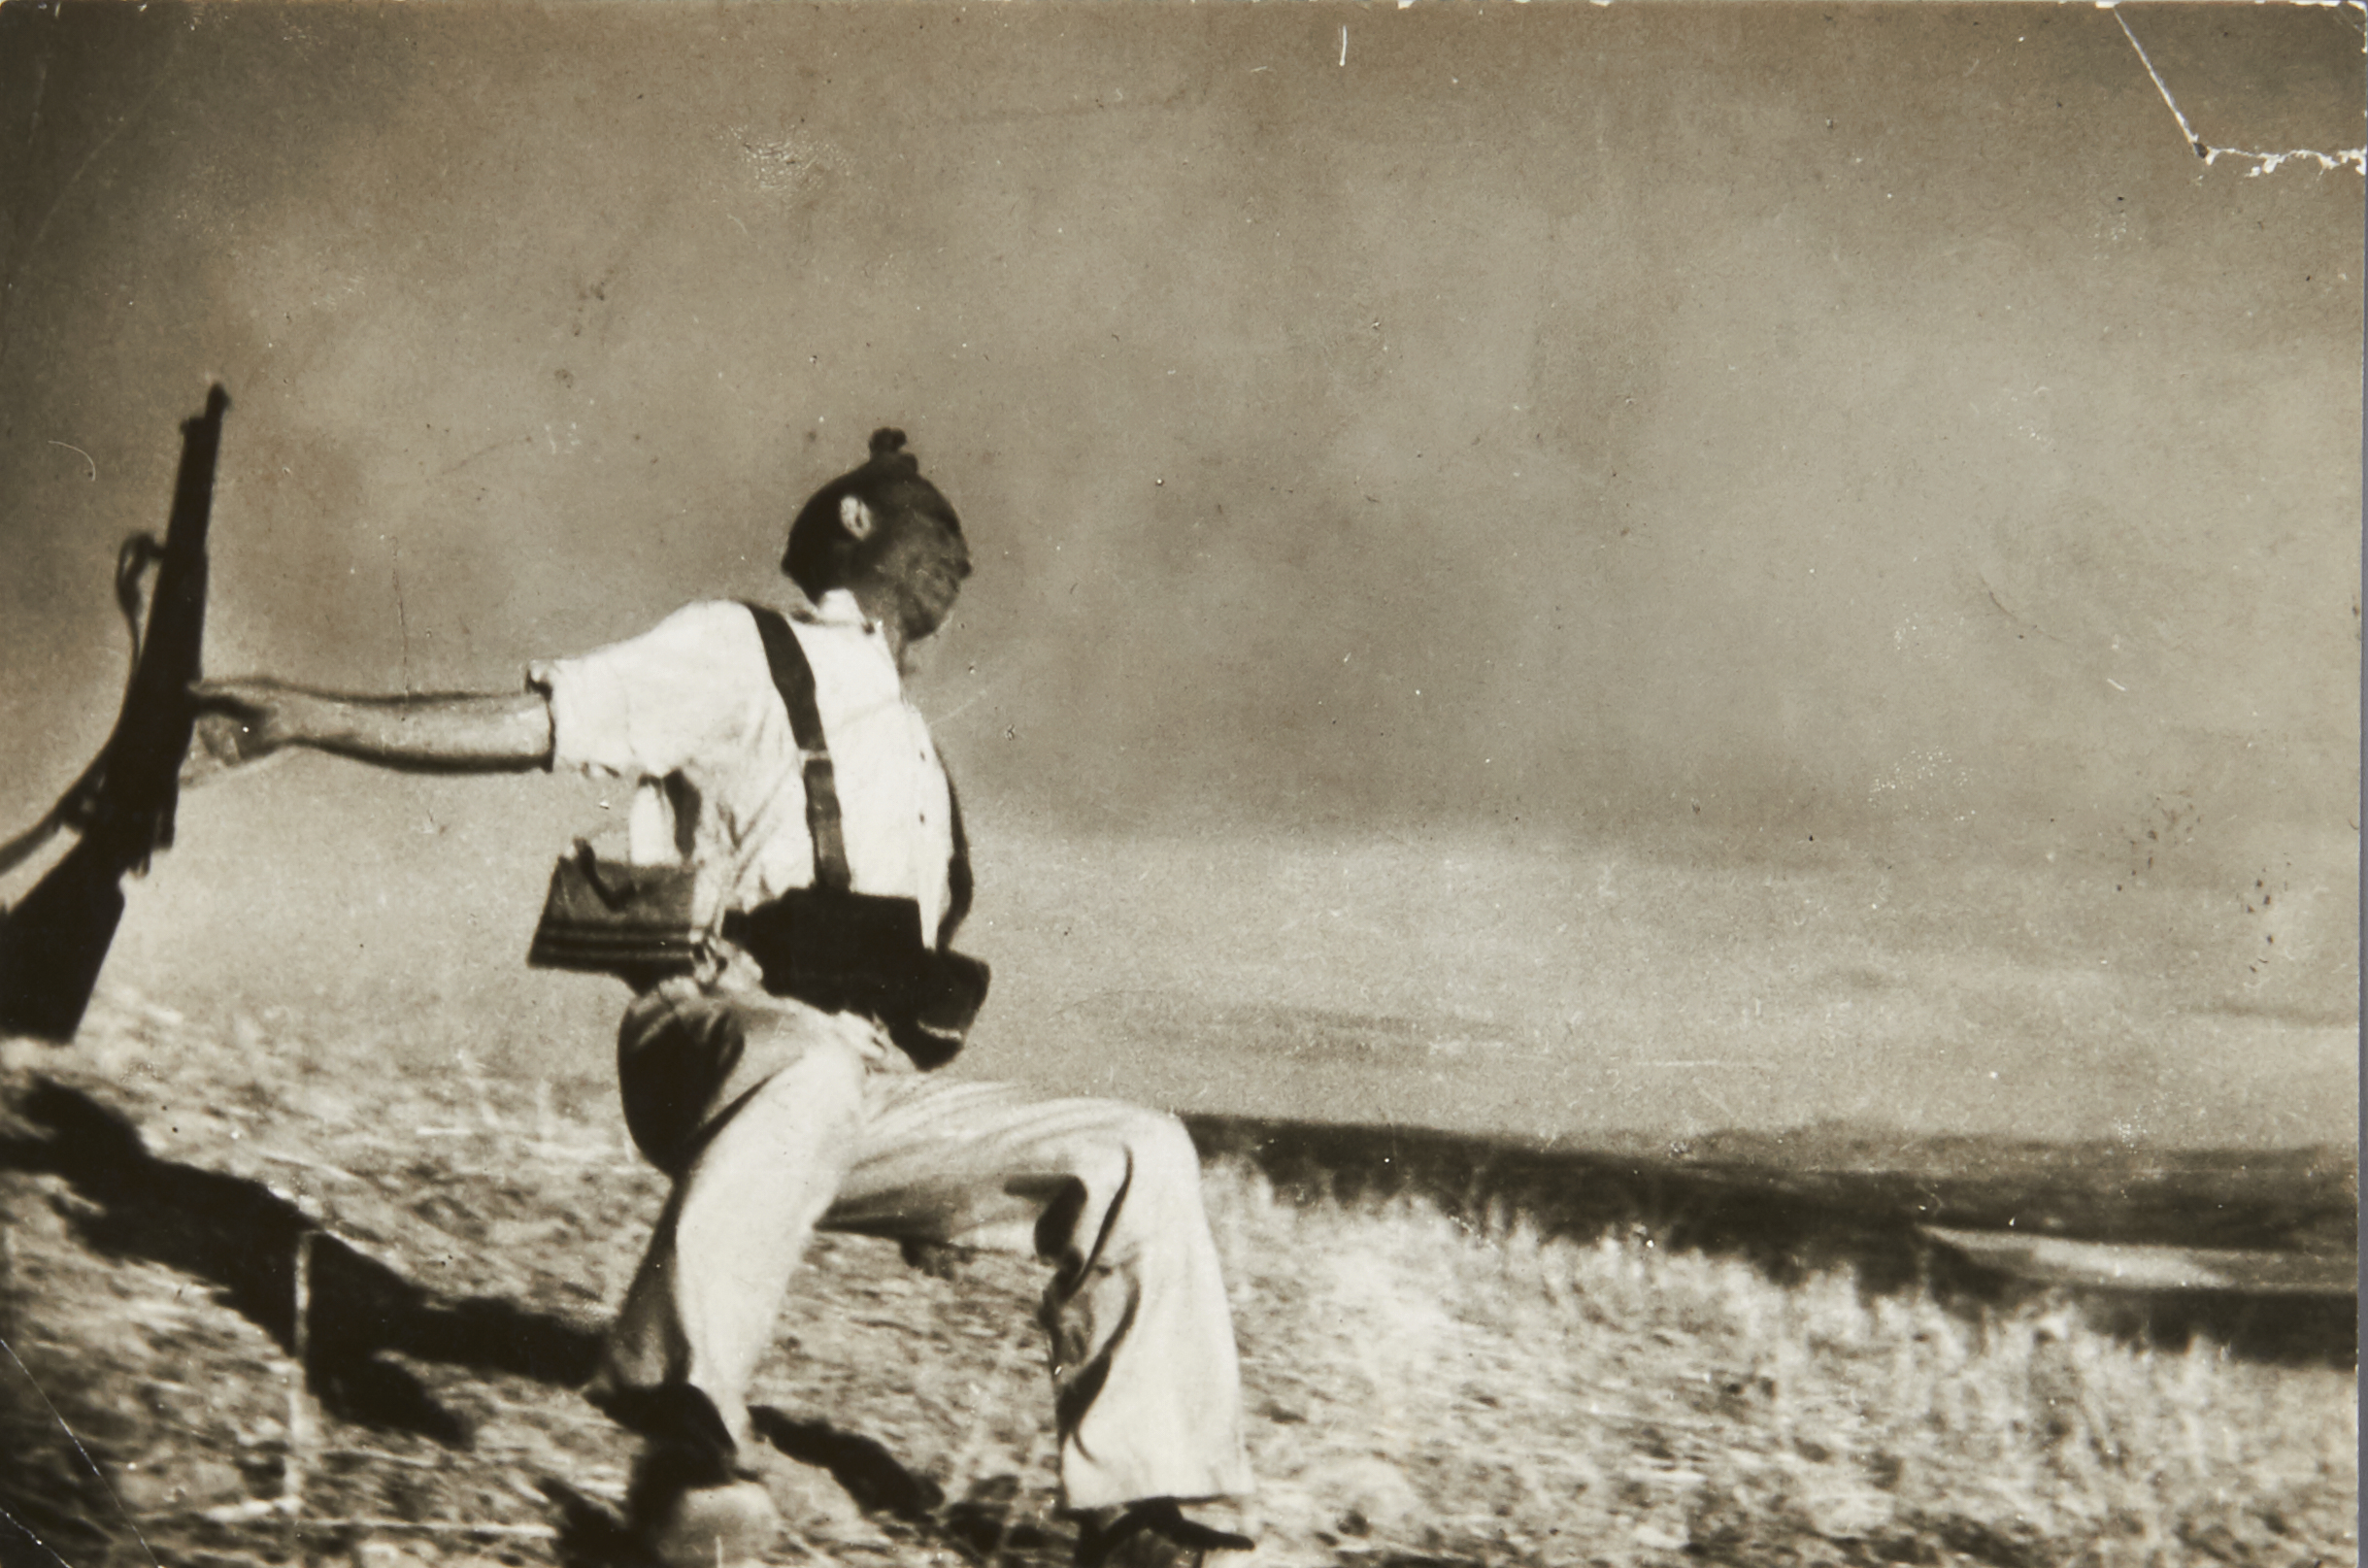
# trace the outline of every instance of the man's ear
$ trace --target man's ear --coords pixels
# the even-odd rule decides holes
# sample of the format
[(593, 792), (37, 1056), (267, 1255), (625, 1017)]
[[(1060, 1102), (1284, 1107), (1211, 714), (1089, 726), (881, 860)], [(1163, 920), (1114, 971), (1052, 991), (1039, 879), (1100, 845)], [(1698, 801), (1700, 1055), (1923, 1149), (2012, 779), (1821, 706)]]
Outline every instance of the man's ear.
[(866, 503), (856, 494), (842, 495), (839, 514), (843, 529), (851, 538), (857, 541), (865, 540), (874, 529), (874, 515)]

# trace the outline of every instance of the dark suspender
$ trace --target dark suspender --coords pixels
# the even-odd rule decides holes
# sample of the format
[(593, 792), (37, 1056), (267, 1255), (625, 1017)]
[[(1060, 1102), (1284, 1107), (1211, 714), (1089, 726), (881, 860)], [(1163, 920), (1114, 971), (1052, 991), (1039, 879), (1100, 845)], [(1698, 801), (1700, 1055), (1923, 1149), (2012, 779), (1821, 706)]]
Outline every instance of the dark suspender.
[(949, 902), (936, 934), (936, 944), (941, 950), (950, 948), (955, 934), (971, 908), (974, 896), (974, 881), (959, 800), (950, 774), (946, 778), (950, 815), (951, 853), (949, 868)]
[(817, 701), (814, 672), (790, 625), (777, 611), (750, 605), (801, 754), (808, 820), (815, 847), (815, 884), (724, 917), (720, 932), (757, 960), (767, 989), (827, 1010), (866, 1013), (881, 1020), (895, 1043), (924, 1070), (942, 1064), (957, 1051), (989, 988), (988, 965), (951, 950), (951, 939), (972, 902), (972, 879), (959, 806), (948, 780), (951, 839), (948, 908), (930, 944), (919, 927), (917, 903), (910, 898), (864, 895), (851, 890), (835, 779)]
[(766, 606), (750, 604), (775, 684), (784, 702), (801, 758), (808, 825), (813, 844), (816, 885), (843, 891), (851, 887), (851, 875), (846, 853), (834, 769), (819, 715), (815, 675), (786, 617)]
[[(846, 854), (835, 773), (819, 713), (814, 671), (785, 617), (768, 606), (748, 604), (763, 645), (772, 679), (784, 702), (801, 758), (808, 825), (814, 847), (815, 885), (840, 891), (851, 889), (851, 873)], [(974, 897), (974, 881), (958, 798), (950, 776), (947, 780), (951, 851), (949, 866), (949, 903), (934, 937), (937, 948), (948, 948), (970, 908)]]

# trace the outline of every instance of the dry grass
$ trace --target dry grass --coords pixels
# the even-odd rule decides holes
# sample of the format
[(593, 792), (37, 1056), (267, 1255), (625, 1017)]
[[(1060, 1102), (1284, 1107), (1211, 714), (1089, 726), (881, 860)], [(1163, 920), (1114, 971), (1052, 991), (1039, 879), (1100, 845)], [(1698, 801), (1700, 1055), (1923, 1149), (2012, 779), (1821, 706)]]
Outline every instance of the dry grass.
[(2356, 1488), (2356, 1381), (2347, 1369), (2248, 1364), (2200, 1340), (2175, 1354), (2124, 1344), (2087, 1327), (2065, 1302), (1972, 1315), (1915, 1293), (1869, 1297), (1842, 1271), (1779, 1285), (1743, 1260), (1663, 1251), (1636, 1233), (1586, 1245), (1543, 1239), (1519, 1220), (1481, 1235), (1414, 1201), (1354, 1212), (1279, 1203), (1256, 1177), (1232, 1168), (1213, 1180), (1246, 1322), (1288, 1337), (1249, 1359), (1269, 1419), (1259, 1453), (1284, 1536), (1310, 1555), (1355, 1543), (1372, 1551), (1543, 1562), (1849, 1560), (2135, 1563), (2351, 1560)]
[[(1270, 1563), (2313, 1563), (2355, 1560), (2356, 1378), (2349, 1366), (2252, 1362), (2201, 1340), (2171, 1352), (2097, 1332), (2068, 1301), (1947, 1306), (1919, 1288), (1870, 1294), (1846, 1268), (1777, 1281), (1741, 1257), (1671, 1251), (1641, 1226), (1593, 1240), (1545, 1236), (1518, 1212), (1461, 1221), (1420, 1199), (1331, 1200), (1281, 1192), (1245, 1161), (1219, 1159), (1207, 1187), (1238, 1311)], [(660, 1191), (629, 1155), (607, 1094), (505, 1078), (489, 1058), (404, 1070), (360, 1028), (342, 1036), (296, 1011), (208, 1023), (118, 997), (72, 1052), (5, 1048), (14, 1123), (1, 1127), (0, 1501), (77, 1568), (133, 1564), (575, 1562), (615, 1560), (603, 1515), (620, 1492), (627, 1447), (567, 1385), (583, 1346), (622, 1288)], [(757, 1392), (808, 1471), (801, 1538), (783, 1562), (1060, 1562), (1029, 1265), (983, 1257), (950, 1283), (913, 1273), (880, 1243), (826, 1238), (798, 1281)], [(293, 1240), (317, 1220), (355, 1248), (313, 1243), (312, 1398), (294, 1402)], [(110, 1157), (108, 1110), (136, 1124), (147, 1157)], [(0, 1561), (41, 1561), (19, 1540)]]

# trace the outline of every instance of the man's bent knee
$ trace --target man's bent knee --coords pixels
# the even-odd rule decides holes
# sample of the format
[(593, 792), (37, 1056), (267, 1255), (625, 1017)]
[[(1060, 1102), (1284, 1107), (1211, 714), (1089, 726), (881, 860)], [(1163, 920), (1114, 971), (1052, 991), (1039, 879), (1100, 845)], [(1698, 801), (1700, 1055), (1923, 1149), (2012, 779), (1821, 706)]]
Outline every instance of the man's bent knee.
[(1132, 1168), (1139, 1177), (1148, 1171), (1162, 1180), (1198, 1182), (1200, 1162), (1197, 1149), (1182, 1120), (1171, 1113), (1131, 1107), (1120, 1131)]

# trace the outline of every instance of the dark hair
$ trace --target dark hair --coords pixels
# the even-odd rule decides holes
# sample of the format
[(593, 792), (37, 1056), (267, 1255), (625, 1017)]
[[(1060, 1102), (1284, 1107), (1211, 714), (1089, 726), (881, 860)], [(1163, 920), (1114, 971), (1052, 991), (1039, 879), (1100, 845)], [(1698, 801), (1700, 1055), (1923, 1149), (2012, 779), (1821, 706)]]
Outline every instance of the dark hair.
[(959, 536), (960, 526), (954, 511), (933, 484), (919, 476), (917, 457), (904, 450), (907, 438), (902, 430), (884, 427), (872, 433), (869, 457), (862, 465), (823, 485), (804, 504), (791, 524), (781, 567), (811, 599), (846, 583), (865, 544), (847, 533), (840, 514), (844, 497), (854, 495), (870, 509), (875, 518), (874, 540), (882, 539), (912, 517), (936, 518)]

